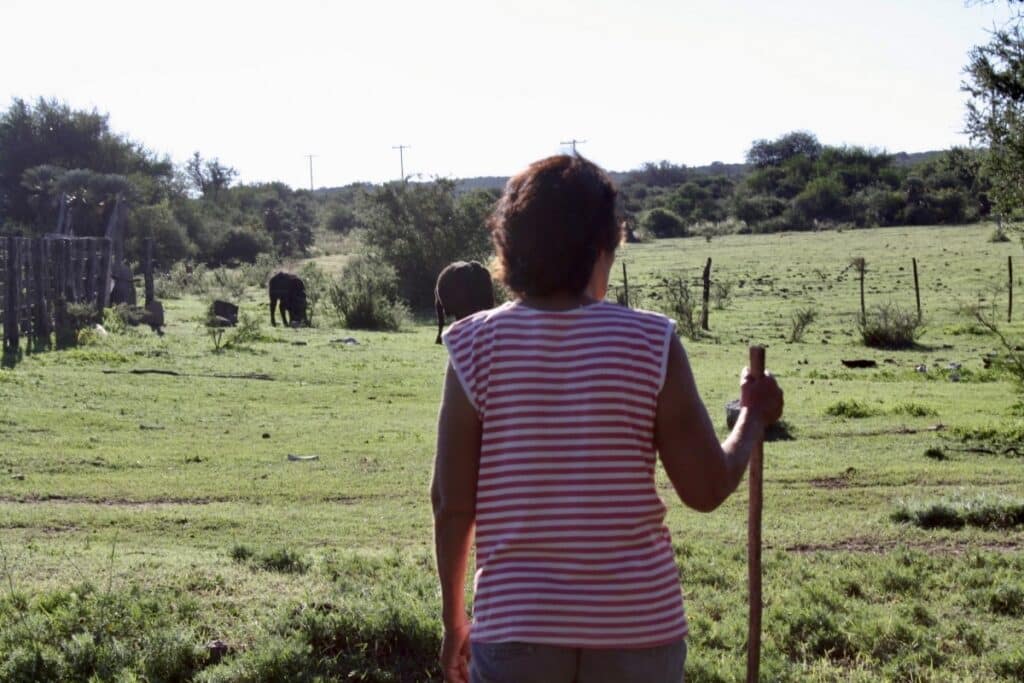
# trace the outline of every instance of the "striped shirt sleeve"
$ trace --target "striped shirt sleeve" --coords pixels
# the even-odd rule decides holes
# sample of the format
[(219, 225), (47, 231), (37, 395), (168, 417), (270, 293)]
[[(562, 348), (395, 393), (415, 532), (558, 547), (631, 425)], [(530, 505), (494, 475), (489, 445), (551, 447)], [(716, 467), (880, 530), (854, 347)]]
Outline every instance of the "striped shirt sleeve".
[(485, 372), (481, 367), (481, 357), (484, 352), (482, 334), (485, 317), (478, 314), (456, 322), (443, 333), (442, 340), (449, 354), (449, 361), (467, 397), (478, 416), (483, 417), (483, 392), (486, 376)]

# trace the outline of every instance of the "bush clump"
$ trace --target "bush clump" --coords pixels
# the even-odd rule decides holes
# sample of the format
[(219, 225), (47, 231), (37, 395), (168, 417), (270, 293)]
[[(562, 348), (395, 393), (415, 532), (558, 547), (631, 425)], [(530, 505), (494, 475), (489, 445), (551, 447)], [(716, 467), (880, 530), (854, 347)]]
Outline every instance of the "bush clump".
[(393, 267), (379, 258), (371, 255), (359, 255), (350, 261), (343, 272), (328, 288), (328, 299), (331, 307), (346, 328), (355, 329), (396, 331), (401, 328), (408, 314), (406, 306), (398, 297), (398, 277)]
[(807, 307), (796, 310), (791, 317), (791, 327), (788, 339), (789, 343), (798, 343), (802, 341), (805, 333), (808, 328), (818, 317), (818, 311), (813, 307)]
[(839, 400), (827, 407), (825, 413), (831, 416), (855, 419), (865, 418), (877, 414), (876, 410), (864, 402), (855, 399)]
[(692, 339), (698, 339), (701, 334), (698, 312), (700, 304), (697, 294), (682, 277), (663, 278), (660, 285), (651, 297), (660, 303), (663, 312), (677, 321), (677, 333)]
[(858, 320), (858, 329), (864, 345), (872, 348), (891, 349), (905, 349), (914, 347), (923, 330), (923, 323), (915, 313), (893, 304), (885, 304), (874, 307)]
[(1019, 584), (1004, 584), (995, 587), (990, 595), (989, 605), (992, 612), (996, 614), (1013, 617), (1020, 617), (1024, 616), (1024, 587)]
[(901, 503), (897, 510), (891, 515), (892, 520), (901, 523), (909, 523), (924, 529), (944, 528), (949, 529), (958, 529), (968, 526), (990, 529), (1011, 529), (1024, 526), (1024, 500), (995, 496), (982, 495), (971, 499), (954, 499), (950, 501), (936, 501), (924, 503)]
[(264, 570), (285, 573), (304, 574), (310, 569), (310, 562), (296, 552), (286, 548), (279, 548), (261, 554), (255, 558), (258, 566)]
[(924, 405), (911, 402), (905, 402), (896, 405), (892, 409), (893, 414), (914, 417), (935, 417), (938, 413), (933, 409)]

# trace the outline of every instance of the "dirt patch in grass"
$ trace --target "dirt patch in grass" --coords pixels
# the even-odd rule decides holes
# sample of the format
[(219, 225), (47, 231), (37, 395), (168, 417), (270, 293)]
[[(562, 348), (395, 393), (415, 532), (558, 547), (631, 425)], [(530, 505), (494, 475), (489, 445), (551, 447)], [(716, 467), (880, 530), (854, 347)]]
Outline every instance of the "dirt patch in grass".
[(942, 423), (920, 428), (915, 428), (901, 425), (896, 427), (882, 429), (845, 432), (827, 432), (807, 434), (805, 438), (810, 439), (831, 439), (846, 438), (867, 437), (887, 435), (912, 435), (924, 432), (938, 432), (946, 430), (946, 426)]
[(833, 489), (845, 488), (849, 486), (853, 477), (856, 475), (857, 471), (855, 467), (850, 467), (836, 476), (811, 479), (809, 482), (811, 486), (818, 488)]
[(70, 505), (89, 505), (113, 507), (130, 507), (136, 509), (142, 509), (166, 507), (207, 505), (222, 502), (230, 502), (230, 499), (198, 498), (194, 499), (180, 498), (155, 498), (143, 500), (135, 500), (123, 498), (91, 498), (83, 496), (39, 495), (30, 494), (25, 496), (18, 496), (0, 495), (0, 504), (21, 504), (30, 505), (47, 504)]
[(924, 541), (914, 542), (861, 538), (852, 538), (830, 543), (802, 543), (785, 546), (784, 551), (799, 554), (806, 554), (820, 552), (850, 552), (874, 554), (884, 554), (900, 548), (913, 549), (936, 555), (960, 555), (967, 552), (977, 551), (1016, 552), (1024, 548), (1024, 540), (988, 541), (983, 542), (963, 541)]

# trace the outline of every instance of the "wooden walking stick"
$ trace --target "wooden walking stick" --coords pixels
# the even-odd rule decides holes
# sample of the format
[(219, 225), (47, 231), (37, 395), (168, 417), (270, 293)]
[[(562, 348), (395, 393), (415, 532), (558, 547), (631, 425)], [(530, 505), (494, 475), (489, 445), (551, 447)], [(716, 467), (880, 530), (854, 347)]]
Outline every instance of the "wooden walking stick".
[[(761, 525), (763, 501), (763, 442), (759, 438), (752, 448), (749, 465), (748, 567), (749, 609), (748, 638), (747, 683), (759, 683), (762, 604)], [(749, 370), (752, 377), (758, 378), (763, 376), (765, 365), (765, 347), (752, 345), (749, 349)]]

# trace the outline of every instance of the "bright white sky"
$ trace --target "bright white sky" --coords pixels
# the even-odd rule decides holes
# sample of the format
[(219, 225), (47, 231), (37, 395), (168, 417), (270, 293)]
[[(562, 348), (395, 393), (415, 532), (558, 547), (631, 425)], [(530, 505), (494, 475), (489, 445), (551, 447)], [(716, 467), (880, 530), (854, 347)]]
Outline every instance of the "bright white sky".
[(58, 97), (76, 107), (109, 112), (112, 128), (181, 163), (195, 150), (238, 168), (243, 181), (281, 180), (296, 187), (309, 186), (306, 153), (314, 153), (314, 180), (318, 187), (399, 176), (398, 144), (406, 144), (405, 173), (459, 177), (511, 174), (537, 158), (561, 151), (561, 140), (586, 139), (579, 151), (611, 170), (627, 170), (660, 158), (689, 165), (741, 161), (752, 140), (800, 129), (812, 130), (824, 144), (848, 143), (897, 151), (922, 151), (969, 143), (962, 133), (965, 97), (959, 90), (969, 47), (986, 41), (986, 30), (1006, 15), (1005, 2), (967, 8), (962, 0), (703, 0), (359, 0), (228, 1), (1, 0), (0, 11), (0, 108), (14, 98)]

